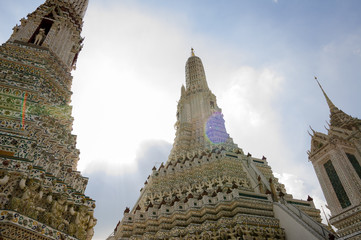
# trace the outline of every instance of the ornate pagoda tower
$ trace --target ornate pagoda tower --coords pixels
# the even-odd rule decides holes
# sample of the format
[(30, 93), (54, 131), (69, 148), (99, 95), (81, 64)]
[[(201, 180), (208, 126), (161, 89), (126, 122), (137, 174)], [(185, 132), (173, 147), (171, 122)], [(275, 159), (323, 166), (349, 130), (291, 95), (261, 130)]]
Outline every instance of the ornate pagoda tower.
[(320, 224), (321, 220), (319, 212), (315, 207), (311, 198), (307, 201), (294, 199), (291, 195), (287, 193), (284, 186), (275, 178), (265, 157), (257, 158), (245, 153), (235, 144), (226, 131), (222, 111), (217, 104), (216, 96), (210, 91), (207, 83), (204, 69), (201, 59), (195, 55), (193, 49), (190, 57), (187, 61), (185, 69), (186, 75), (186, 86), (181, 86), (181, 95), (177, 108), (176, 135), (173, 147), (166, 163), (162, 163), (159, 168), (154, 167), (144, 186), (141, 190), (140, 196), (132, 209), (126, 208), (122, 219), (117, 225), (113, 234), (107, 239), (198, 239), (297, 239), (301, 236), (305, 239), (324, 239), (329, 232)]
[(348, 115), (334, 105), (323, 89), (321, 85), (318, 83), (325, 97), (330, 110), (330, 122), (327, 134), (313, 131), (311, 142), (311, 149), (309, 152), (309, 159), (313, 165), (331, 213), (330, 223), (338, 229), (337, 233), (343, 239), (361, 239), (361, 140), (361, 120)]
[(78, 55), (82, 47), (82, 40), (81, 33), (84, 15), (88, 4), (88, 0), (48, 0), (25, 18), (20, 20), (21, 24), (14, 27), (14, 31), (9, 40), (0, 47), (0, 234), (0, 239), (85, 239), (91, 239), (96, 221), (93, 216), (95, 201), (84, 195), (88, 179), (82, 176), (77, 169), (77, 163), (79, 159), (79, 151), (76, 147), (76, 136), (71, 134), (73, 123), (71, 101), (72, 70), (75, 66)]

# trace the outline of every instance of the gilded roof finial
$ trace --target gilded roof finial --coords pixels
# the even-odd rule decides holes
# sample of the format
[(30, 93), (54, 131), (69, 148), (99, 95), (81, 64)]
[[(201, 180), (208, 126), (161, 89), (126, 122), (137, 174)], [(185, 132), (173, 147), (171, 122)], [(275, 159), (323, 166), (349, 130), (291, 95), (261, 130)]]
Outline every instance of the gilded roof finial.
[(191, 56), (195, 56), (194, 51), (193, 47), (192, 49), (191, 47)]
[(352, 128), (353, 124), (356, 122), (360, 123), (361, 121), (360, 119), (354, 118), (349, 115), (345, 114), (342, 110), (338, 109), (332, 102), (327, 95), (320, 84), (317, 79), (317, 77), (315, 77), (315, 79), (320, 87), (325, 97), (330, 110), (330, 125), (328, 126), (332, 126), (348, 128)]
[(331, 112), (335, 111), (336, 109), (337, 111), (337, 108), (332, 102), (329, 98), (319, 82), (317, 77), (315, 75), (315, 80), (316, 80), (318, 84), (326, 99), (326, 100)]

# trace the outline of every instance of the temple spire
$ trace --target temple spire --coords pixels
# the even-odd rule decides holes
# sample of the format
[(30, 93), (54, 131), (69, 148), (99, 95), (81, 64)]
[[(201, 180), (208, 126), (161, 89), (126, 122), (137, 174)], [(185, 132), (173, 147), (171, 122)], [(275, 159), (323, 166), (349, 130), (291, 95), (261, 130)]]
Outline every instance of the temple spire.
[(8, 42), (17, 42), (23, 44), (32, 46), (36, 45), (40, 47), (44, 50), (49, 50), (57, 56), (57, 57), (68, 72), (75, 68), (79, 53), (83, 46), (83, 42), (84, 38), (81, 37), (81, 33), (83, 22), (83, 18), (88, 5), (88, 0), (46, 0), (46, 2), (38, 7), (35, 11), (28, 15), (27, 18), (20, 19), (21, 25), (16, 25), (13, 29), (14, 31)]
[(222, 110), (218, 107), (216, 97), (208, 87), (204, 69), (201, 59), (197, 56), (195, 56), (193, 47), (191, 49), (191, 55), (188, 59), (185, 66), (186, 78), (186, 85), (181, 87), (181, 97), (178, 103), (177, 112), (177, 121), (175, 125), (177, 131), (175, 140), (171, 154), (169, 158), (169, 162), (178, 160), (177, 155), (185, 154), (193, 151), (204, 150), (211, 150), (212, 147), (221, 145), (230, 149), (238, 148), (237, 146), (230, 137), (226, 130), (222, 113)]
[(0, 170), (1, 174), (0, 187), (1, 200), (0, 205), (0, 212), (4, 216), (0, 223), (1, 227), (0, 239), (11, 239), (15, 240), (30, 239), (53, 239), (80, 240), (91, 239), (94, 233), (93, 229), (97, 221), (94, 217), (95, 201), (84, 194), (89, 178), (82, 176), (77, 169), (80, 153), (76, 145), (76, 137), (73, 133), (73, 122), (71, 101), (72, 91), (72, 77), (71, 73), (83, 44), (81, 33), (84, 15), (88, 0), (43, 0), (44, 2), (31, 13), (20, 20), (20, 25), (16, 25), (8, 41), (0, 46)]
[(316, 76), (315, 78), (325, 97), (330, 110), (330, 126), (340, 127), (347, 128), (352, 128), (352, 126), (359, 125), (361, 124), (361, 122), (359, 119), (355, 118), (352, 117), (336, 107), (330, 99), (322, 87), (317, 78)]
[(338, 109), (333, 103), (328, 96), (319, 82), (317, 77), (315, 75), (315, 79), (319, 86), (324, 96), (329, 107), (331, 113), (337, 111), (335, 110), (339, 110)]

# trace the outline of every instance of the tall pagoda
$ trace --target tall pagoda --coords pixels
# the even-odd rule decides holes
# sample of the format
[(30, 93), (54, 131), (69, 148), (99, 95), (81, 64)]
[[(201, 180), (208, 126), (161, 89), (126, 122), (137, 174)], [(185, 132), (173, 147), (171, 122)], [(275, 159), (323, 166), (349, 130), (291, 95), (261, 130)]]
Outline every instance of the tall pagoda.
[(361, 120), (350, 116), (335, 106), (319, 83), (318, 83), (326, 99), (330, 112), (330, 119), (329, 128), (327, 134), (319, 132), (313, 131), (311, 142), (311, 148), (309, 152), (309, 159), (312, 163), (327, 202), (327, 206), (331, 212), (330, 223), (335, 226), (338, 230), (337, 232), (341, 239), (361, 239)]
[(95, 201), (84, 195), (88, 179), (77, 170), (77, 165), (79, 158), (79, 151), (76, 147), (76, 136), (72, 135), (72, 126), (73, 122), (71, 102), (71, 90), (72, 80), (71, 71), (75, 68), (79, 52), (82, 48), (83, 39), (81, 35), (84, 15), (88, 5), (88, 0), (46, 0), (44, 4), (40, 5), (36, 10), (20, 20), (20, 24), (15, 26), (9, 40), (0, 47), (0, 235), (0, 239), (22, 240), (27, 239), (91, 239), (93, 235), (93, 228), (96, 223), (94, 216)]
[(204, 239), (326, 239), (330, 233), (321, 223), (320, 211), (316, 209), (312, 199), (304, 200), (294, 199), (274, 175), (265, 157), (259, 158), (254, 157), (250, 154), (244, 154), (243, 150), (237, 146), (227, 132), (221, 108), (217, 104), (217, 99), (208, 86), (204, 69), (201, 59), (195, 55), (193, 50), (185, 65), (186, 85), (181, 87), (181, 95), (177, 108), (176, 135), (172, 150), (166, 163), (162, 163), (158, 168), (154, 167), (144, 186), (141, 190), (139, 198), (132, 208), (126, 208), (123, 217), (116, 227), (113, 234), (108, 238), (113, 240), (134, 239)]

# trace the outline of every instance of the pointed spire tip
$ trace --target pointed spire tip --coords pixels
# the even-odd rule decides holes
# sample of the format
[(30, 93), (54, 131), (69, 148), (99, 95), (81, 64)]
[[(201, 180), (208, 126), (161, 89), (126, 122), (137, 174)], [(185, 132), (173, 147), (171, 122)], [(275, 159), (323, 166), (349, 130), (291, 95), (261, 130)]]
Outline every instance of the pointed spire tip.
[(195, 56), (194, 50), (195, 49), (191, 48), (191, 56)]
[(330, 99), (326, 93), (318, 80), (318, 79), (316, 76), (314, 77), (320, 88), (323, 94), (326, 99), (326, 101), (328, 105), (331, 112), (333, 112), (336, 108), (337, 110), (337, 108)]

